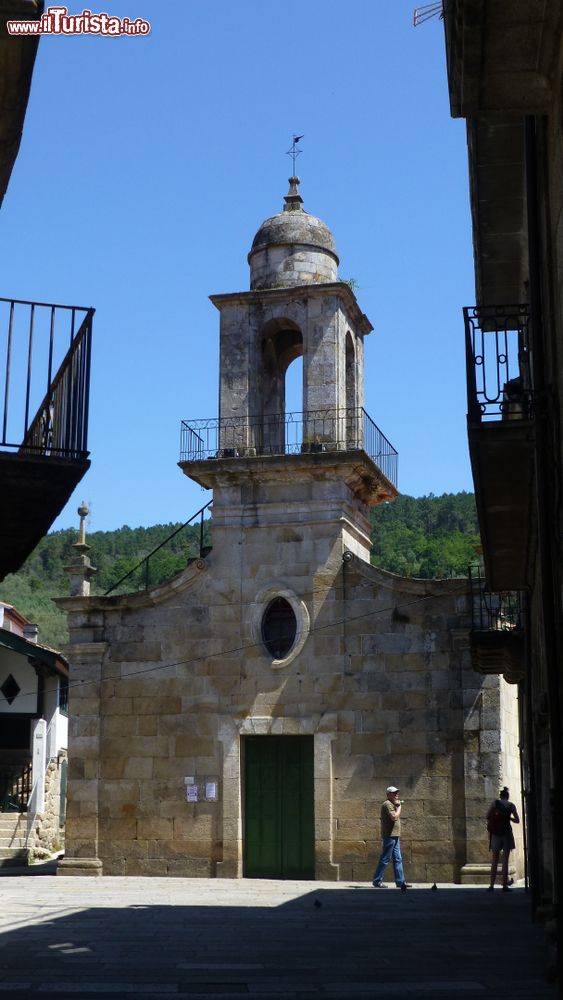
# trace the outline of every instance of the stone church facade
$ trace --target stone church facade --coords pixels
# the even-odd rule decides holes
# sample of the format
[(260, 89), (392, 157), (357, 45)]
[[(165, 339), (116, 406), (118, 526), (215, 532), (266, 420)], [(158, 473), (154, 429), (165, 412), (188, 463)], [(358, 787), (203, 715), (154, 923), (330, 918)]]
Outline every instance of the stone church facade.
[[(348, 284), (338, 280), (335, 244), (326, 225), (303, 210), (296, 177), (291, 179), (284, 210), (261, 225), (250, 252), (251, 290), (211, 297), (220, 314), (220, 418), (184, 426), (181, 469), (213, 494), (213, 549), (168, 582), (141, 593), (102, 597), (90, 596), (88, 547), (82, 534), (71, 574), (71, 597), (57, 601), (67, 611), (70, 633), (71, 691), (66, 855), (58, 874), (153, 875), (370, 880), (379, 850), (379, 805), (390, 782), (400, 786), (404, 800), (402, 844), (407, 876), (412, 881), (471, 881), (483, 878), (488, 860), (483, 814), (501, 784), (519, 786), (516, 689), (497, 676), (481, 676), (471, 669), (469, 653), (469, 597), (465, 580), (431, 581), (404, 579), (370, 566), (369, 506), (395, 498), (396, 453), (363, 409), (363, 339), (372, 329)], [(303, 413), (286, 414), (285, 375), (290, 362), (303, 356)]]

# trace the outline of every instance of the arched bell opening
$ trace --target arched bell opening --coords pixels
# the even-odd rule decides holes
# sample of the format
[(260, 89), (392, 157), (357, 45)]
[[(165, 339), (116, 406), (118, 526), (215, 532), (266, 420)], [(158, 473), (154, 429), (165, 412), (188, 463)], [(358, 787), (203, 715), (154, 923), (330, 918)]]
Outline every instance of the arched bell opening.
[(302, 423), (303, 419), (303, 355), (299, 355), (290, 362), (286, 370), (285, 377), (285, 409), (286, 421), (291, 420), (297, 422)]
[[(263, 388), (262, 401), (263, 451), (278, 454), (285, 452), (286, 401), (286, 377), (289, 366), (303, 355), (303, 336), (296, 324), (286, 318), (269, 321), (262, 331), (262, 384)], [(302, 391), (299, 409), (302, 409)], [(295, 406), (295, 396), (291, 404)]]

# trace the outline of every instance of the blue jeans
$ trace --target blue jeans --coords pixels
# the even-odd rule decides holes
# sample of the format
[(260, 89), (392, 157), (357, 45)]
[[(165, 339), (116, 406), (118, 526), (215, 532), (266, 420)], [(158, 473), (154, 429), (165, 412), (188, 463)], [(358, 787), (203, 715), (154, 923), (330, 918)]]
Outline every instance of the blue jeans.
[(400, 845), (400, 838), (391, 836), (383, 839), (383, 848), (372, 882), (377, 883), (382, 882), (384, 871), (392, 859), (396, 885), (401, 886), (405, 880)]

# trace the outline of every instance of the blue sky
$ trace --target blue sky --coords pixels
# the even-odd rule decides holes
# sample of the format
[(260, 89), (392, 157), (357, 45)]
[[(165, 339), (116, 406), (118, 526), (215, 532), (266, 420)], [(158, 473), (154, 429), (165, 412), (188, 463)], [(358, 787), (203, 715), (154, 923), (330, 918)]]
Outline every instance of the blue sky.
[[(291, 165), (287, 155), (292, 133), (304, 133), (298, 166), (305, 209), (323, 219), (333, 232), (340, 257), (340, 276), (356, 279), (358, 301), (376, 329), (366, 340), (366, 410), (399, 451), (400, 490), (415, 495), (472, 489), (465, 432), (466, 411), (462, 307), (474, 301), (464, 122), (449, 116), (442, 22), (436, 19), (413, 29), (413, 0), (290, 0), (278, 5), (269, 0), (184, 0), (105, 2), (88, 8), (151, 21), (151, 34), (133, 38), (44, 37), (40, 43), (21, 148), (0, 216), (2, 296), (96, 307), (89, 442), (93, 465), (54, 527), (77, 525), (76, 507), (83, 497), (91, 504), (90, 531), (185, 520), (211, 497), (178, 470), (180, 419), (216, 415), (218, 374), (218, 315), (207, 295), (248, 289), (247, 253), (260, 222), (281, 209)], [(69, 13), (80, 13), (84, 4), (69, 5)]]

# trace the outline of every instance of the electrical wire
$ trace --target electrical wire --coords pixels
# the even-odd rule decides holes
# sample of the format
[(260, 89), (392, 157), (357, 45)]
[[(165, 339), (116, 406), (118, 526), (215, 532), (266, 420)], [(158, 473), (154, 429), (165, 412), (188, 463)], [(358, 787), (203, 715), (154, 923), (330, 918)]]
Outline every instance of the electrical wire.
[[(167, 663), (159, 663), (130, 672), (124, 677), (115, 677), (90, 680), (81, 679), (76, 681), (69, 681), (69, 688), (108, 683), (118, 683), (123, 680), (181, 666), (187, 666), (202, 662), (243, 652), (261, 647), (261, 642), (252, 642), (200, 656)], [(342, 625), (345, 620), (347, 624), (378, 615), (385, 614), (403, 608), (411, 607), (426, 601), (442, 599), (460, 593), (467, 593), (467, 583), (465, 586), (454, 589), (447, 595), (430, 594), (410, 601), (392, 605), (360, 614), (355, 616), (337, 619), (327, 623), (311, 627), (307, 633), (309, 635)], [(36, 692), (27, 692), (27, 695), (32, 695)], [(296, 635), (296, 640), (303, 634)], [(116, 694), (107, 697), (116, 697)]]

